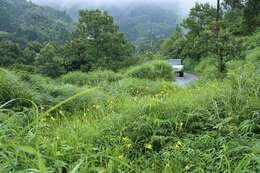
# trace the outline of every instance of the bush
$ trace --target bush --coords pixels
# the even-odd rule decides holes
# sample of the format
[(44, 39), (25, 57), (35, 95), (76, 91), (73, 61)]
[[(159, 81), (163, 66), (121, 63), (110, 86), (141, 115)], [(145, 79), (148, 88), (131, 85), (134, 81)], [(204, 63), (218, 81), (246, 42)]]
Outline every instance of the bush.
[[(32, 96), (32, 100), (42, 107), (49, 108), (74, 95), (82, 91), (84, 89), (79, 88), (79, 87), (67, 84), (64, 84), (56, 80), (51, 79), (51, 78), (40, 76), (42, 75), (31, 75), (27, 73), (20, 73), (19, 75), (20, 79), (24, 82), (25, 86), (30, 89)], [(68, 110), (74, 107), (70, 105), (72, 104), (66, 104), (65, 108)]]
[[(1, 69), (0, 70), (0, 104), (2, 104), (9, 101), (13, 99), (22, 98), (27, 99), (31, 99), (31, 95), (29, 90), (25, 86), (16, 76), (9, 71), (8, 71)], [(19, 103), (21, 104), (20, 101)], [(22, 102), (24, 102), (23, 100)]]
[(197, 61), (191, 58), (185, 58), (184, 61), (184, 66), (186, 71), (189, 71), (193, 72), (194, 70), (194, 69), (198, 63)]
[(144, 96), (160, 94), (165, 94), (166, 91), (174, 90), (175, 89), (172, 83), (161, 81), (153, 81), (142, 79), (130, 78), (126, 78), (124, 79), (114, 83), (109, 86), (106, 86), (105, 90), (106, 89), (110, 91), (108, 92), (115, 93), (119, 93), (119, 95), (138, 96)]
[(247, 61), (255, 64), (259, 67), (260, 67), (260, 47), (259, 47), (255, 48), (255, 49), (250, 51), (246, 57), (246, 59)]
[[(65, 84), (57, 80), (54, 80), (50, 78), (44, 77), (40, 75), (31, 75), (25, 72), (19, 74), (20, 79), (25, 83), (26, 88), (30, 88), (32, 96), (32, 100), (40, 106), (47, 109), (73, 96), (89, 88), (74, 86), (76, 85)], [(94, 105), (104, 105), (107, 100), (109, 100), (108, 96), (100, 89), (96, 88), (88, 92), (69, 102), (62, 105), (59, 109), (69, 112), (87, 112), (85, 111)], [(96, 110), (95, 113), (99, 113)]]
[(93, 72), (86, 73), (80, 72), (72, 72), (62, 76), (61, 79), (65, 84), (71, 84), (81, 86), (88, 85), (92, 86), (96, 86), (101, 83), (104, 82), (112, 82), (120, 80), (122, 77), (121, 75), (112, 71), (95, 71)]
[(144, 79), (157, 80), (161, 79), (162, 80), (173, 81), (175, 78), (175, 74), (171, 65), (166, 62), (162, 61), (152, 61), (148, 63), (147, 63), (132, 67), (126, 72), (126, 75), (129, 77)]
[(63, 74), (65, 73), (64, 65), (63, 64), (63, 60), (59, 54), (58, 52), (59, 52), (57, 48), (53, 45), (50, 43), (48, 43), (41, 49), (39, 54), (37, 54), (35, 62), (36, 68), (37, 66), (37, 71), (43, 75), (54, 78), (58, 77)]
[(143, 53), (141, 54), (141, 53), (139, 54), (134, 57), (133, 58), (134, 64), (136, 65), (144, 63), (151, 61), (160, 60), (160, 61), (162, 60), (166, 60), (167, 58), (161, 54), (157, 53), (158, 54), (150, 53)]
[(248, 37), (244, 38), (247, 40), (244, 42), (244, 46), (247, 50), (251, 50), (255, 49), (255, 48), (260, 46), (260, 27), (257, 31)]
[(211, 56), (203, 58), (195, 68), (195, 72), (203, 74), (203, 77), (206, 78), (212, 79), (217, 77), (218, 73), (217, 61), (215, 57), (214, 56)]

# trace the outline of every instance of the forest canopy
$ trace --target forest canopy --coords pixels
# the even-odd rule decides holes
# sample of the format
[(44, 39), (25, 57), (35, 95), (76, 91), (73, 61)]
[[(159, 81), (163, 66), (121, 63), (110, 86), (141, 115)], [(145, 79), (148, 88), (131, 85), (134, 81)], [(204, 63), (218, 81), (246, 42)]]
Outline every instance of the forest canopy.
[(39, 6), (25, 0), (0, 0), (0, 39), (5, 40), (12, 40), (17, 42), (24, 46), (31, 41), (36, 41), (40, 42), (53, 41), (58, 43), (62, 43), (69, 39), (70, 39), (72, 31), (73, 26), (73, 22), (70, 16), (64, 12), (56, 10), (52, 8)]

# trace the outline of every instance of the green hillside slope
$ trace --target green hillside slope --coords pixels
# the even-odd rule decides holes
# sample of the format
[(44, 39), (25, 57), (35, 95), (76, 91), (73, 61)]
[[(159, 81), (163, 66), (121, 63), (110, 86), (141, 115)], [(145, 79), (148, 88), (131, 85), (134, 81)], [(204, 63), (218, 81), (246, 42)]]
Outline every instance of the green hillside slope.
[(71, 34), (72, 26), (72, 19), (65, 12), (61, 12), (56, 10), (49, 7), (42, 7), (34, 4), (25, 0), (0, 0), (0, 39), (11, 39), (19, 42), (20, 43), (25, 44), (29, 41), (37, 41), (41, 42), (48, 41), (63, 42), (70, 38)]

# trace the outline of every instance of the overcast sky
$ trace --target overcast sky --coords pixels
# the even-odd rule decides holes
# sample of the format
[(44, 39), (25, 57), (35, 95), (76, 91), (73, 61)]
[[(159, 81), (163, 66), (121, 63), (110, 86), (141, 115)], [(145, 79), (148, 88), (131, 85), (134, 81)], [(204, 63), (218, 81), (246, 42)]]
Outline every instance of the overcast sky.
[(83, 5), (99, 6), (109, 6), (109, 5), (113, 6), (115, 5), (120, 6), (133, 3), (166, 3), (177, 2), (180, 6), (181, 7), (187, 9), (191, 8), (195, 3), (196, 2), (203, 2), (216, 3), (216, 0), (30, 0), (32, 1), (40, 4), (47, 5), (53, 5), (58, 6), (64, 8), (69, 8), (72, 6), (79, 5)]

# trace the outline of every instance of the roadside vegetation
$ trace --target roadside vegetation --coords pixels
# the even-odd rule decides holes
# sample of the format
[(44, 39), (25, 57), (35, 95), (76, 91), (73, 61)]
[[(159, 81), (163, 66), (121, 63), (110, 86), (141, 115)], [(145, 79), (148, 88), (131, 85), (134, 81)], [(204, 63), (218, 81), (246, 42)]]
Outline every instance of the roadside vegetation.
[[(223, 48), (224, 72), (219, 69), (219, 55), (216, 51), (213, 32), (215, 15), (216, 9), (208, 5), (198, 4), (192, 9), (189, 18), (183, 22), (188, 25), (188, 32), (184, 34), (177, 30), (173, 36), (163, 41), (160, 52), (156, 54), (147, 52), (135, 55), (132, 46), (118, 30), (111, 16), (98, 10), (80, 11), (80, 21), (77, 25), (75, 34), (70, 41), (63, 45), (31, 43), (24, 49), (9, 41), (0, 41), (1, 58), (8, 60), (17, 58), (15, 53), (20, 53), (18, 61), (5, 61), (8, 65), (1, 64), (0, 77), (0, 172), (39, 173), (97, 173), (101, 172), (114, 173), (182, 173), (191, 172), (195, 173), (208, 172), (243, 173), (260, 172), (260, 41), (260, 33), (257, 22), (259, 15), (251, 14), (252, 2), (260, 2), (251, 0), (246, 3), (241, 3), (239, 8), (229, 1), (224, 1), (230, 9), (222, 12), (222, 31), (227, 32), (223, 39), (216, 40), (223, 47), (228, 42), (227, 50)], [(188, 70), (202, 74), (197, 84), (179, 87), (174, 84), (175, 74), (167, 59), (173, 56), (182, 56)], [(235, 32), (236, 27), (226, 25), (231, 18), (243, 27)], [(16, 63), (24, 62), (25, 52), (34, 59), (28, 63)], [(12, 47), (16, 49), (1, 49), (1, 46)], [(248, 14), (255, 21), (247, 21)], [(197, 29), (201, 22), (205, 24), (202, 28)], [(201, 43), (208, 40), (208, 47)], [(100, 32), (90, 33), (94, 29)], [(237, 46), (241, 48), (237, 53)], [(202, 17), (198, 21), (196, 17)], [(240, 15), (230, 15), (235, 13)]]
[(112, 172), (116, 171), (135, 172), (223, 172), (227, 170), (239, 172), (256, 172), (259, 168), (259, 140), (258, 136), (260, 119), (259, 110), (259, 84), (260, 80), (259, 75), (254, 75), (257, 70), (256, 65), (248, 61), (237, 62), (231, 65), (227, 78), (223, 80), (217, 80), (184, 88), (180, 88), (162, 79), (154, 81), (148, 79), (130, 78), (123, 74), (117, 75), (125, 77), (108, 80), (105, 76), (101, 83), (98, 76), (93, 83), (93, 79), (88, 80), (89, 76), (97, 76), (92, 74), (77, 74), (80, 82), (83, 77), (84, 84), (73, 81), (73, 74), (56, 79), (50, 79), (37, 75), (23, 74), (5, 70), (1, 72), (1, 81), (8, 81), (0, 89), (2, 105), (0, 109), (1, 119), (1, 172), (8, 172), (20, 171), (31, 172), (62, 172), (62, 170), (81, 172)]

